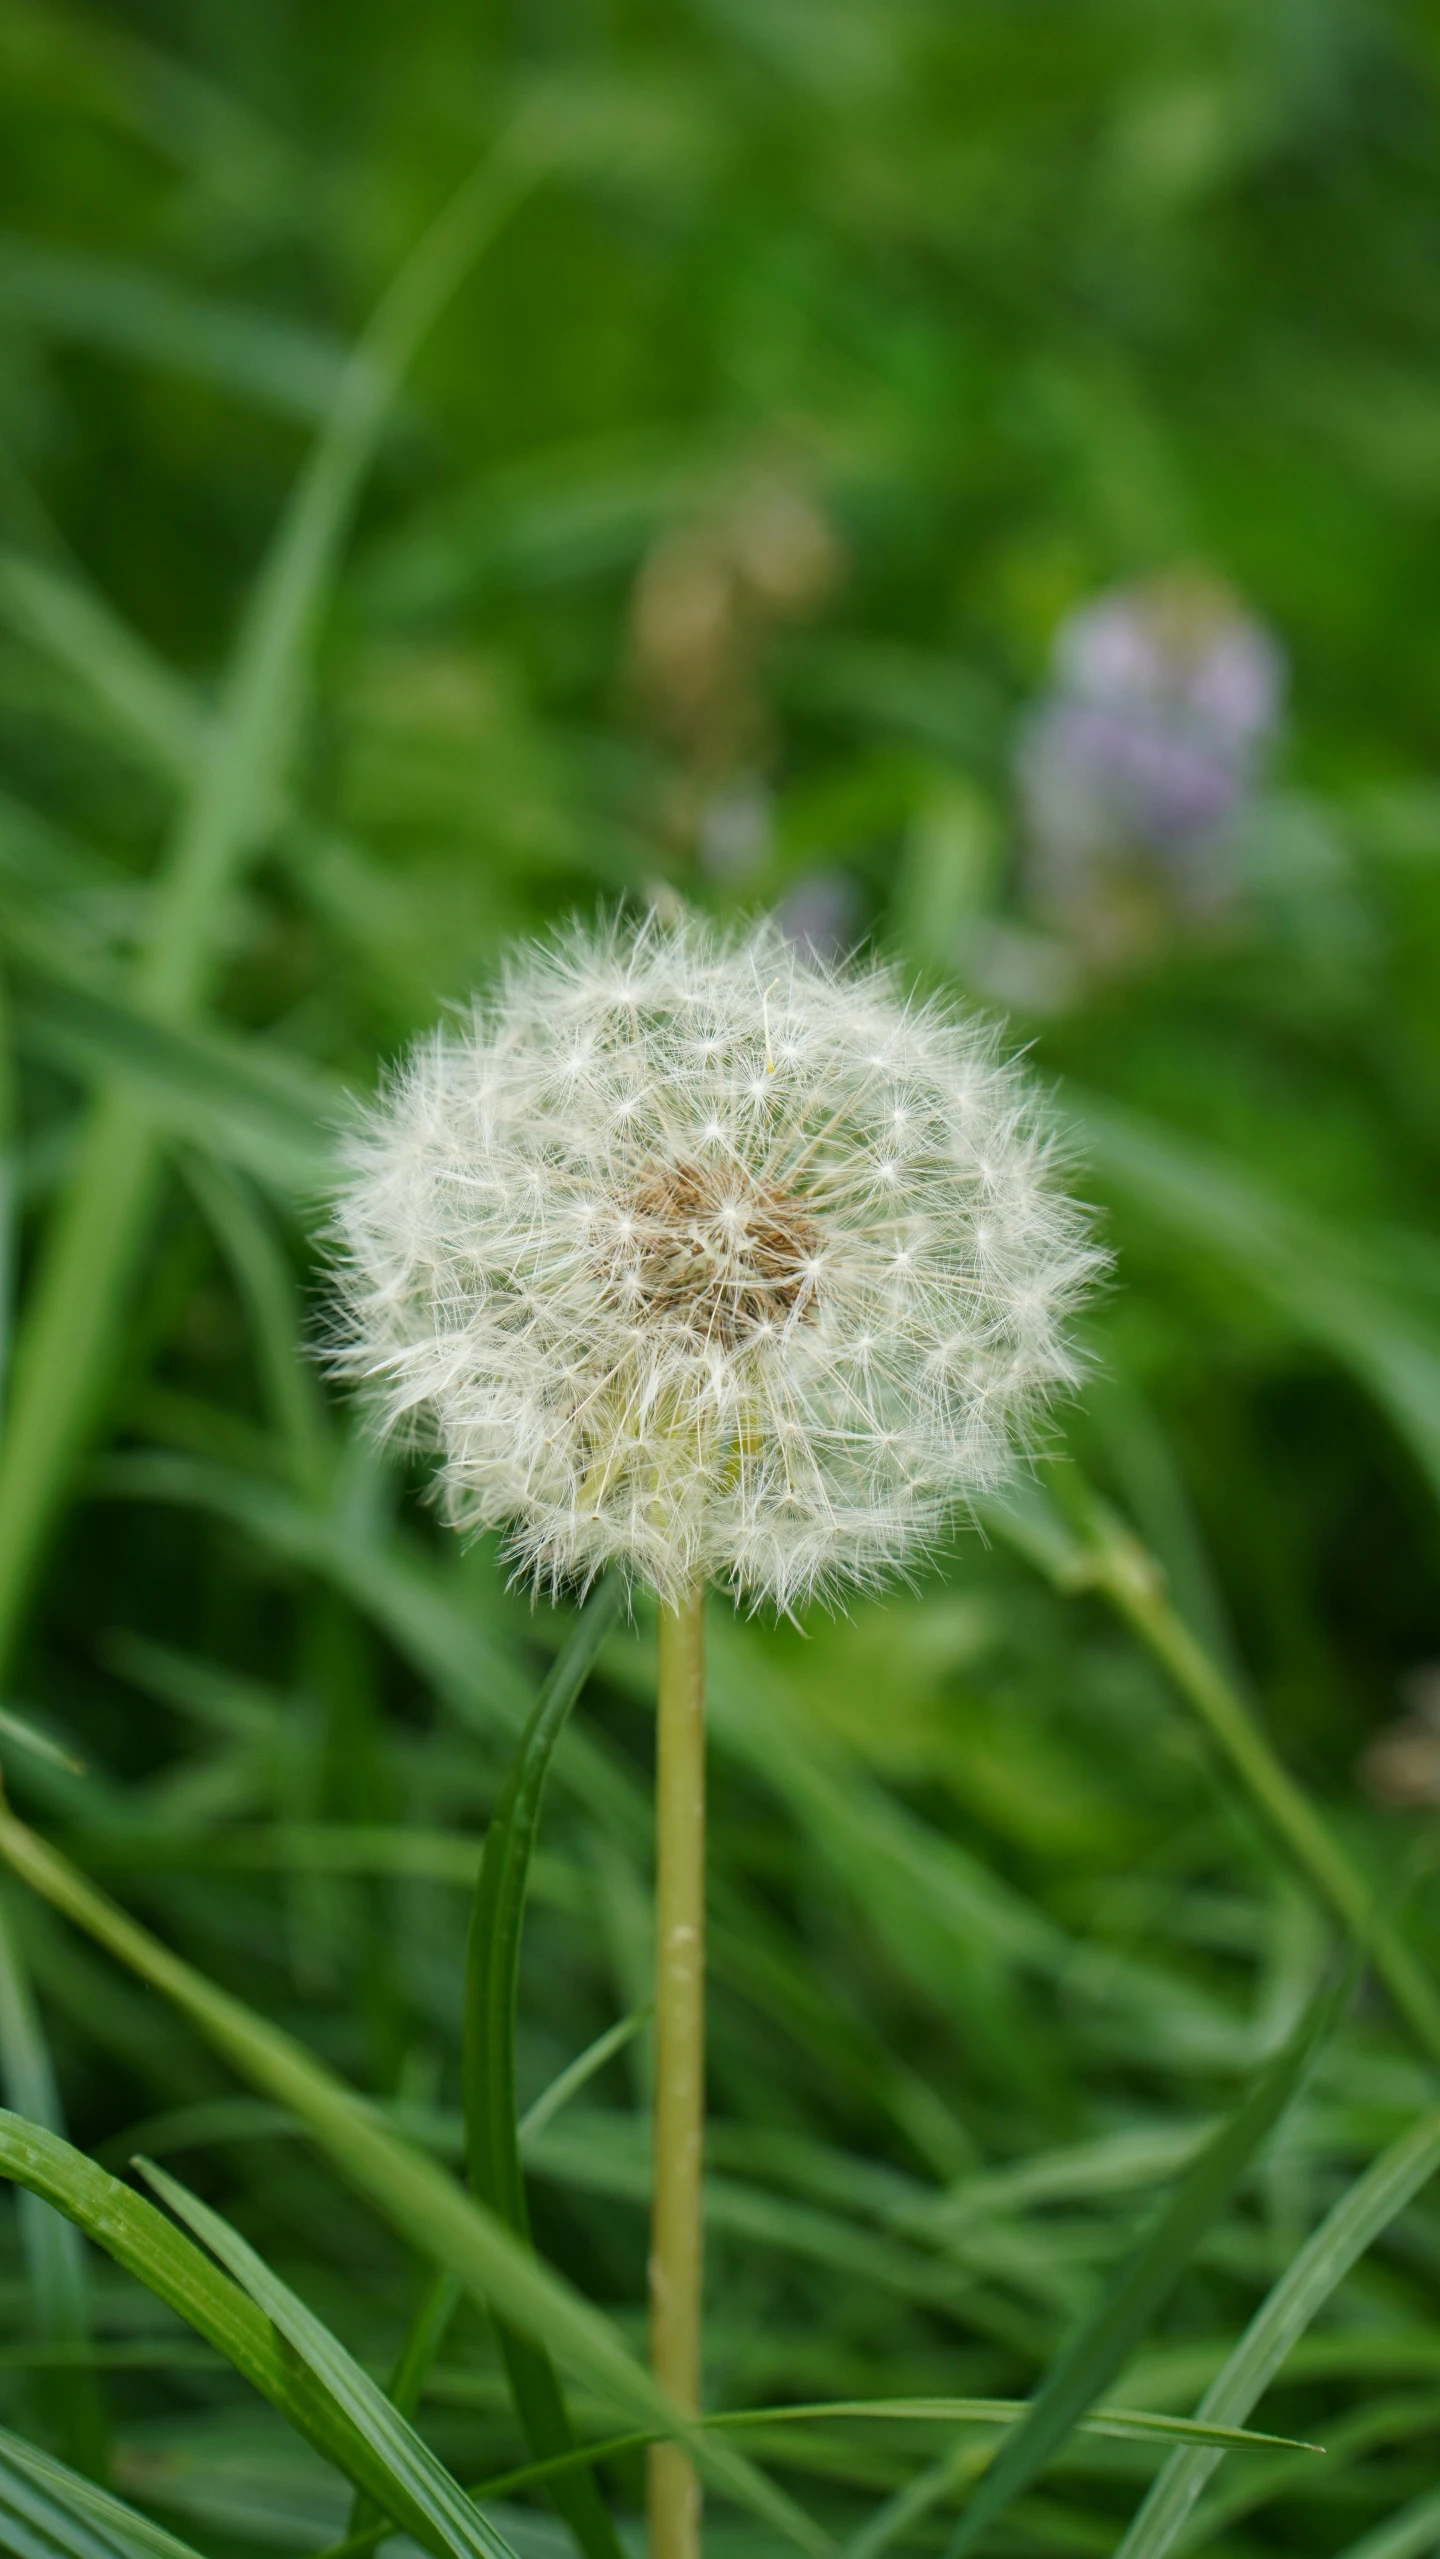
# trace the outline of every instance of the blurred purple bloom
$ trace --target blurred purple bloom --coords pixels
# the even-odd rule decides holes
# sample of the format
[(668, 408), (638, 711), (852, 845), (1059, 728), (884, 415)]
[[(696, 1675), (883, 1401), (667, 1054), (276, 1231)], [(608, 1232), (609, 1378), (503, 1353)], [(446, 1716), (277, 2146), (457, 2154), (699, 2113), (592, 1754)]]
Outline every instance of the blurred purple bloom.
[(1193, 573), (1178, 572), (1110, 593), (1071, 614), (1058, 633), (1052, 659), (1057, 690), (1079, 702), (1188, 731), (1223, 753), (1245, 753), (1275, 727), (1283, 694), (1283, 665), (1275, 643), (1220, 583)]
[(1221, 583), (1193, 572), (1177, 572), (1104, 595), (1069, 616), (1054, 643), (1052, 689), (1023, 728), (1016, 758), (1036, 897), (1098, 941), (1115, 940), (1117, 884), (1127, 879), (1131, 892), (1148, 866), (1156, 889), (1183, 909), (1199, 914), (1223, 905), (1230, 887), (1222, 830), (1243, 804), (1279, 722), (1285, 669), (1277, 644)]

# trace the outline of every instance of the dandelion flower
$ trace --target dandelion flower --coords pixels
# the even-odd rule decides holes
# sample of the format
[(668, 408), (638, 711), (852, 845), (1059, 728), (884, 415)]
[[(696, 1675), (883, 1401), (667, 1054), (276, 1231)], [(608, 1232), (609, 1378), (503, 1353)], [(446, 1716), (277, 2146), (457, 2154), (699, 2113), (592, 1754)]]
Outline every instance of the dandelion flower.
[[(901, 1566), (966, 1498), (997, 1481), (1045, 1396), (1074, 1375), (1063, 1319), (1097, 1261), (1082, 1221), (1054, 1182), (1032, 1086), (997, 1058), (990, 1035), (938, 1005), (910, 1006), (882, 967), (840, 971), (804, 954), (775, 922), (734, 933), (658, 917), (569, 934), (514, 958), (495, 995), (417, 1048), (356, 1139), (337, 1217), (344, 1316), (338, 1363), (376, 1392), (386, 1422), (438, 1442), (449, 1512), (458, 1526), (507, 1524), (517, 1564), (551, 1588), (615, 1567), (658, 1593), (655, 2065), (650, 2280), (652, 2368), (673, 2409), (701, 2404), (704, 1838), (703, 1592), (711, 1580), (788, 1609), (813, 1592)], [(686, 2449), (664, 2441), (649, 2454), (649, 2559), (700, 2559), (700, 2489)]]
[(571, 931), (512, 960), (497, 993), (419, 1045), (355, 1140), (338, 1216), (345, 1318), (339, 1365), (375, 1390), (385, 1422), (439, 1445), (448, 1515), (462, 1528), (507, 1524), (517, 1565), (552, 1588), (617, 1565), (670, 1601), (711, 1580), (782, 1607), (903, 1565), (966, 1499), (997, 1483), (1047, 1397), (1076, 1374), (1064, 1320), (1098, 1258), (1052, 1173), (1050, 1142), (1029, 1079), (998, 1059), (990, 1033), (939, 1005), (908, 1004), (886, 969), (823, 967), (767, 923), (726, 935), (699, 920)]

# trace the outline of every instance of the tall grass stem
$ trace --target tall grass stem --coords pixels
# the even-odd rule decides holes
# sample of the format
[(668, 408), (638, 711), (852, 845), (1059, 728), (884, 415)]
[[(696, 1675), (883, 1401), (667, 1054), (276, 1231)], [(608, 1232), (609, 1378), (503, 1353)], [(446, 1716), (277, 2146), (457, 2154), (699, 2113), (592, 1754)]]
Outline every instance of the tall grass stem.
[(1133, 1538), (1101, 1516), (1086, 1575), (1165, 1668), (1248, 1793), (1257, 1810), (1315, 1891), (1364, 1951), (1397, 2010), (1432, 2065), (1440, 2065), (1440, 2002), (1419, 1962), (1386, 1919), (1367, 1877), (1354, 1863), (1275, 1754), (1237, 1690), (1171, 1604), (1155, 1562)]

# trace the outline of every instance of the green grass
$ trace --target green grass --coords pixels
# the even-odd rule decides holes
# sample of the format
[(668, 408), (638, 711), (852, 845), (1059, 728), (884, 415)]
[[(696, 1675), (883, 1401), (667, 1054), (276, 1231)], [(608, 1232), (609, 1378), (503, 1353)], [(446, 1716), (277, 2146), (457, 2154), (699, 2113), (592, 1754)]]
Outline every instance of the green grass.
[[(1016, 1497), (960, 1529), (911, 1588), (797, 1629), (711, 1612), (713, 1853), (707, 2414), (694, 2436), (715, 2559), (925, 2552), (1418, 2558), (1435, 2540), (1440, 2002), (1436, 1810), (1386, 1811), (1361, 1782), (1361, 1753), (1440, 1660), (1440, 844), (1434, 25), (1415, 5), (840, 0), (497, 11), (9, 3), (0, 13), (0, 660), (0, 1851), (0, 2550), (74, 2559), (371, 2548), (394, 2525), (431, 2551), (637, 2547), (645, 2441), (673, 2421), (644, 2372), (653, 1627), (529, 1608), (486, 1541), (462, 1551), (321, 1374), (320, 1194), (346, 1100), (524, 931), (664, 884), (723, 913), (838, 873), (862, 932), (926, 982), (997, 1000), (1053, 1087), (1116, 1266), (1088, 1328), (1092, 1380)], [(1250, 826), (1249, 891), (1234, 920), (1053, 1001), (1019, 863), (1008, 746), (1064, 610), (1099, 587), (1189, 558), (1224, 570), (1281, 635), (1292, 667), (1288, 734)], [(844, 572), (812, 614), (747, 632), (729, 746), (667, 724), (635, 667), (634, 585), (654, 547), (770, 474), (820, 510)], [(770, 817), (744, 876), (699, 862), (686, 809), (744, 769)]]

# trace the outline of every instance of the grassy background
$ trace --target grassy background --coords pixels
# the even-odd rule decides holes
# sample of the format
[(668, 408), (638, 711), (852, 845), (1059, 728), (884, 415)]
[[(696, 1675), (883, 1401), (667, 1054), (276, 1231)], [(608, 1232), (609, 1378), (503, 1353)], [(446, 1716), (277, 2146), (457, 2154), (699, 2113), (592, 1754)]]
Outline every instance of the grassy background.
[[(1093, 1484), (1164, 1564), (1171, 1593), (1430, 1970), (1440, 1949), (1433, 1812), (1378, 1809), (1356, 1761), (1435, 1657), (1440, 1435), (1440, 795), (1430, 769), (1440, 674), (1435, 19), (1379, 0), (695, 1), (695, 6), (283, 7), (275, 0), (79, 9), (0, 4), (0, 864), (14, 1360), (0, 1487), (0, 1597), (11, 1707), (66, 1740), (84, 1771), (6, 1749), (14, 1800), (172, 1944), (454, 2156), (466, 1885), (523, 1708), (562, 1630), (508, 1593), (489, 1547), (457, 1552), (317, 1378), (313, 1199), (335, 1101), (546, 918), (664, 882), (721, 910), (838, 873), (856, 924), (926, 977), (1020, 992), (1011, 1020), (1059, 1091), (1118, 1261), (1084, 1405), (1058, 1425), (1049, 1499)], [(1025, 2395), (1107, 2283), (1203, 2124), (1227, 2110), (1322, 1979), (1334, 1925), (1133, 1625), (997, 1527), (960, 1533), (917, 1590), (798, 1632), (715, 1619), (712, 2404), (906, 2394)], [(1234, 577), (1290, 653), (1293, 709), (1239, 918), (1042, 1008), (1018, 879), (1008, 749), (1062, 612), (1098, 586), (1192, 558)], [(9, 1886), (0, 2021), (8, 2097), (115, 2166), (143, 2146), (211, 2197), (375, 2371), (387, 2368), (422, 2286), (419, 2262), (162, 2002)], [(8, 2209), (0, 2234), (0, 2416), (112, 2480), (209, 2552), (314, 2548), (345, 2529), (345, 2485), (135, 2284)], [(1230, 2455), (1179, 2547), (1405, 2556), (1434, 2546), (1440, 2206), (1420, 2196), (1328, 2300), (1257, 2420), (1329, 2444), (1328, 2457)], [(1368, 1983), (1270, 2147), (1190, 2255), (1113, 2399), (1186, 2412), (1322, 2214), (1434, 2100), (1435, 2066)], [(646, 1994), (649, 1653), (645, 1623), (609, 1641), (549, 1796), (521, 1972), (520, 2102)], [(823, 517), (843, 571), (820, 609), (746, 630), (725, 729), (665, 720), (634, 672), (634, 581), (655, 548), (777, 478)], [(532, 2145), (536, 2244), (641, 2342), (643, 2034)], [(956, 2497), (947, 2437), (865, 2422), (793, 2431), (764, 2458), (836, 2535), (938, 2549)], [(451, 193), (488, 154), (495, 220), (375, 421), (346, 350)], [(995, 2551), (1113, 2551), (1161, 2454), (1081, 2437), (993, 2528)], [(423, 2431), (467, 2481), (525, 2461), (489, 2328), (462, 2308), (421, 2401)], [(694, 805), (762, 769), (773, 823), (743, 881), (698, 862)], [(526, 2559), (563, 2541), (541, 2498), (503, 2509)], [(779, 2546), (717, 2500), (716, 2549)], [(605, 2472), (620, 2513), (639, 2498), (633, 2457)]]

